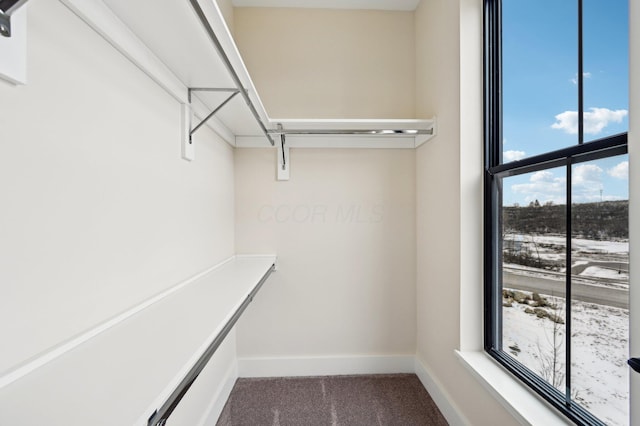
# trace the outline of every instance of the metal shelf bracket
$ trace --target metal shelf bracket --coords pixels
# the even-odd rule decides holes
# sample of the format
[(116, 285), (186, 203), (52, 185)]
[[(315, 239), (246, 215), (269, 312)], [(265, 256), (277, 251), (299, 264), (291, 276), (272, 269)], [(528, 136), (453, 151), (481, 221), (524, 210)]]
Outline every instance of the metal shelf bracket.
[[(237, 95), (241, 90), (234, 88), (188, 88), (188, 104), (182, 104), (182, 155), (183, 159), (190, 161), (194, 160), (194, 149), (192, 137), (195, 132), (199, 129), (212, 117)], [(191, 127), (192, 110), (191, 106), (192, 100), (192, 93), (197, 91), (216, 92), (223, 92), (230, 93), (228, 97), (208, 114), (202, 121), (192, 128)]]
[(0, 35), (9, 38), (11, 37), (11, 15), (17, 10), (24, 4), (29, 0), (0, 0)]
[(280, 123), (277, 125), (280, 136), (280, 144), (277, 149), (278, 153), (277, 158), (278, 156), (277, 179), (280, 181), (289, 180), (290, 176), (290, 166), (289, 147), (286, 143), (286, 137), (283, 131), (283, 127)]
[(207, 18), (205, 13), (201, 7), (198, 0), (189, 0), (196, 14), (200, 20), (205, 30), (216, 49), (220, 57), (227, 69), (237, 88), (242, 95), (249, 109), (263, 133), (273, 147), (275, 144), (274, 139), (268, 131), (250, 97), (247, 89), (245, 89), (237, 72), (231, 63), (231, 62), (220, 41)]

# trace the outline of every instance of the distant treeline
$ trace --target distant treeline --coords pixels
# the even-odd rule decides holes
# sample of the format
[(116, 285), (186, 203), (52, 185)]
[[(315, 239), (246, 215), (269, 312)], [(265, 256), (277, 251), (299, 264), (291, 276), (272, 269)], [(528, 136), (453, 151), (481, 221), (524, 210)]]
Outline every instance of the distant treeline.
[[(574, 204), (572, 208), (573, 221), (572, 219), (573, 233), (574, 237), (598, 240), (603, 240), (615, 238), (628, 238), (628, 200), (622, 201), (611, 201), (594, 203)], [(514, 206), (510, 207), (503, 207), (504, 231), (509, 232), (546, 234), (544, 233), (562, 234), (566, 233), (566, 205), (556, 205), (549, 203), (541, 206), (537, 201), (525, 207)]]

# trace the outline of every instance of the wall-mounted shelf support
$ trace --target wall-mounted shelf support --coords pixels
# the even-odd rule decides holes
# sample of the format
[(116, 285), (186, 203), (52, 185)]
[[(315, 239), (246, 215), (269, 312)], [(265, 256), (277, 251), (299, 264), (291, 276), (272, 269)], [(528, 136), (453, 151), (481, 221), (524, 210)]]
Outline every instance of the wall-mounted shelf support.
[(24, 4), (29, 0), (0, 0), (0, 35), (6, 37), (11, 37), (11, 15), (16, 11)]
[(230, 101), (241, 91), (237, 89), (215, 88), (189, 88), (188, 93), (189, 103), (191, 103), (191, 93), (194, 91), (199, 91), (222, 92), (231, 92), (231, 95), (230, 95), (210, 113), (197, 125), (190, 131), (190, 137), (212, 117)]
[[(188, 88), (188, 104), (182, 104), (181, 118), (182, 120), (182, 155), (183, 159), (190, 161), (194, 160), (194, 149), (192, 137), (195, 132), (199, 129), (239, 93), (240, 93), (240, 89), (230, 88)], [(216, 92), (226, 92), (231, 94), (215, 108), (198, 124), (195, 127), (191, 128), (191, 123), (192, 109), (191, 105), (192, 101), (192, 93), (197, 91)]]
[(215, 47), (230, 76), (243, 97), (251, 113), (255, 119), (263, 133), (267, 138), (271, 146), (275, 146), (275, 142), (273, 138), (269, 133), (266, 127), (249, 95), (248, 91), (245, 89), (237, 72), (233, 66), (227, 54), (204, 12), (197, 0), (190, 0), (190, 3), (211, 41)]
[(283, 128), (282, 123), (277, 125), (281, 143), (278, 149), (278, 161), (277, 176), (277, 180), (289, 180), (290, 174), (289, 166), (290, 166), (289, 152), (289, 148), (286, 144), (286, 137)]
[(2, 11), (0, 11), (0, 35), (4, 36), (5, 37), (11, 37), (11, 21), (10, 16), (6, 14)]

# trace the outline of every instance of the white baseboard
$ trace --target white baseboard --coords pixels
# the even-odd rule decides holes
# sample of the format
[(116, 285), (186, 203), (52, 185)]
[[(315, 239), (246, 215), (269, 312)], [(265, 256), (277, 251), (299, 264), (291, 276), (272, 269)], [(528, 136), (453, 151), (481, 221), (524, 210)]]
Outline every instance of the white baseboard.
[(399, 355), (397, 356), (366, 356), (322, 357), (272, 358), (239, 358), (238, 362), (239, 372), (239, 377), (275, 377), (340, 375), (371, 374), (415, 373), (415, 357), (411, 355)]
[(438, 407), (449, 424), (453, 426), (469, 426), (471, 424), (452, 401), (450, 395), (446, 392), (441, 384), (424, 364), (415, 356), (415, 362), (414, 369), (416, 374), (431, 397)]
[(231, 393), (231, 392), (238, 377), (238, 366), (237, 362), (234, 362), (225, 375), (212, 400), (202, 417), (200, 422), (197, 424), (200, 426), (215, 426)]

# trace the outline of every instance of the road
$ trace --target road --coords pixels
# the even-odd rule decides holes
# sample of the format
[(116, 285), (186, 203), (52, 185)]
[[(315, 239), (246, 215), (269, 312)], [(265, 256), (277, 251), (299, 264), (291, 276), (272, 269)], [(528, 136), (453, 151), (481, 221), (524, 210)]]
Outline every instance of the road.
[[(564, 280), (558, 280), (546, 277), (516, 274), (505, 269), (503, 273), (503, 287), (520, 290), (561, 297), (565, 297), (565, 284)], [(599, 304), (628, 309), (628, 304), (629, 294), (628, 290), (611, 288), (574, 282), (572, 285), (572, 298), (586, 302)]]

